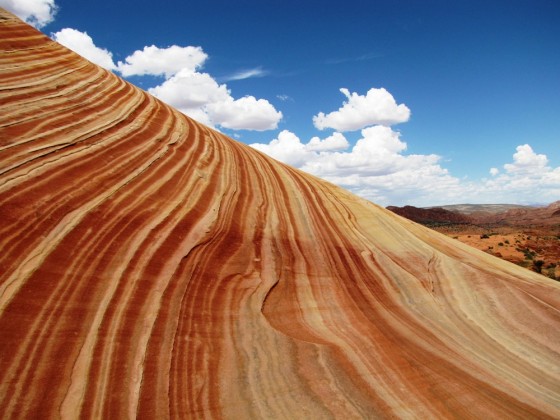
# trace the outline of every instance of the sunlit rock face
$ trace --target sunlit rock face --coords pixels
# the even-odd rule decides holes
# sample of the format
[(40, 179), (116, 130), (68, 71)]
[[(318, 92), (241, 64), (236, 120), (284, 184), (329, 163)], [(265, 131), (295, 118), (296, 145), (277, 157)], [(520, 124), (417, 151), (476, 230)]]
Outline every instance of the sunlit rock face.
[(219, 418), (559, 418), (560, 414), (560, 291), (557, 283), (470, 248), (406, 220), (334, 186), (279, 163), (188, 118), (112, 74), (80, 58), (7, 13), (0, 12), (0, 369), (0, 412), (3, 418)]

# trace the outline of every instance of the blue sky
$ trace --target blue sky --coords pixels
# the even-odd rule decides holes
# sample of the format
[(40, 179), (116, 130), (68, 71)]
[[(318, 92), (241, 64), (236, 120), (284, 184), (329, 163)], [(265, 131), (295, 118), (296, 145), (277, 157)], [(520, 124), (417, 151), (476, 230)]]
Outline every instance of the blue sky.
[(463, 1), (359, 1), (333, 2), (277, 0), (261, 1), (154, 1), (0, 0), (0, 5), (27, 19), (53, 38), (147, 90), (191, 116), (278, 159), (334, 182), (381, 205), (432, 205), (471, 202), (547, 203), (560, 199), (560, 4), (557, 0)]

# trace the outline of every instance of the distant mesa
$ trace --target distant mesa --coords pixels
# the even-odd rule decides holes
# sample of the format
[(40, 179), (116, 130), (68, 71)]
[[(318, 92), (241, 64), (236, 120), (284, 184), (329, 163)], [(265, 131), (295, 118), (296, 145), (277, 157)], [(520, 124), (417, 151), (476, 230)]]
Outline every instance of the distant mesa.
[[(482, 213), (493, 214), (507, 212), (505, 211), (516, 209), (528, 209), (532, 208), (531, 206), (511, 204), (457, 204), (453, 205), (445, 205), (438, 207), (443, 209), (467, 215), (475, 213)], [(433, 208), (432, 206), (427, 208)]]
[(278, 162), (191, 119), (111, 73), (79, 57), (5, 11), (0, 11), (0, 338), (0, 412), (3, 418), (230, 418), (345, 418), (560, 418), (560, 284), (462, 244), (357, 197), (344, 190)]
[(387, 209), (393, 212), (416, 222), (424, 224), (461, 224), (472, 223), (472, 218), (464, 214), (439, 207), (429, 208), (420, 208), (408, 205), (403, 207), (392, 206), (388, 206)]
[(442, 223), (447, 224), (496, 224), (512, 226), (531, 225), (550, 225), (560, 223), (560, 200), (547, 206), (526, 206), (506, 204), (470, 204), (448, 205), (437, 207), (420, 208), (408, 205), (403, 207), (388, 206), (387, 209), (406, 218), (425, 225)]

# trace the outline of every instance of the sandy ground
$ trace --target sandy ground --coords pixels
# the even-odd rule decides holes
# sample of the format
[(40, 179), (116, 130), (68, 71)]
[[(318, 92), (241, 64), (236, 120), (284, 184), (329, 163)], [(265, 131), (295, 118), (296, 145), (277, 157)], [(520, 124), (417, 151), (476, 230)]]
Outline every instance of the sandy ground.
[(538, 261), (543, 261), (541, 268), (541, 274), (554, 279), (560, 279), (560, 227), (537, 227), (533, 226), (521, 227), (487, 227), (465, 226), (435, 228), (439, 231), (468, 245), (534, 271), (538, 271)]

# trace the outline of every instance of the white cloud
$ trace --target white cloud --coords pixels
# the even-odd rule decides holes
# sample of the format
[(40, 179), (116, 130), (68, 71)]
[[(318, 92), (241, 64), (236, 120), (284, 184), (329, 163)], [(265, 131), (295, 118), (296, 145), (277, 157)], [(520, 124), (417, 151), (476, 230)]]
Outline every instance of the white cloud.
[(282, 113), (278, 111), (265, 99), (257, 99), (252, 96), (246, 96), (235, 100), (230, 96), (228, 90), (228, 96), (225, 100), (207, 104), (206, 109), (211, 120), (222, 127), (236, 130), (243, 129), (248, 129), (260, 131), (275, 129), (282, 117)]
[(317, 158), (302, 165), (301, 169), (344, 187), (357, 194), (374, 202), (386, 205), (405, 200), (409, 202), (418, 202), (427, 196), (432, 196), (443, 188), (452, 189), (458, 185), (458, 180), (449, 175), (448, 171), (439, 165), (440, 156), (434, 155), (428, 155), (404, 154), (407, 145), (400, 138), (400, 133), (396, 132), (385, 126), (374, 126), (361, 130), (362, 137), (350, 151), (343, 152), (321, 153)]
[(318, 159), (307, 163), (301, 168), (316, 175), (327, 177), (333, 176), (337, 177), (350, 175), (371, 176), (386, 175), (403, 170), (412, 166), (416, 168), (422, 165), (430, 166), (438, 161), (439, 157), (435, 155), (410, 155), (406, 156), (402, 154), (406, 149), (406, 143), (400, 140), (400, 134), (385, 126), (373, 126), (361, 130), (362, 138), (358, 140), (350, 152), (337, 152), (319, 155)]
[(279, 94), (275, 96), (277, 97), (276, 98), (282, 101), (293, 101), (293, 97), (292, 99), (290, 96), (283, 94)]
[[(295, 134), (287, 130), (282, 131), (276, 139), (264, 144), (252, 144), (251, 146), (279, 160), (341, 186), (380, 205), (410, 205), (424, 206), (460, 203), (517, 203), (521, 204), (554, 202), (560, 198), (560, 167), (554, 168), (547, 166), (548, 160), (545, 155), (537, 154), (527, 145), (518, 146), (512, 162), (504, 165), (505, 172), (501, 173), (497, 168), (490, 169), (493, 179), (471, 180), (458, 178), (451, 175), (447, 169), (441, 166), (441, 157), (433, 154), (422, 155), (406, 153), (406, 143), (401, 140), (401, 134), (384, 125), (362, 129), (360, 138), (351, 149), (342, 133), (336, 133), (330, 138), (322, 140), (315, 138), (304, 144)], [(318, 147), (318, 145), (337, 145), (337, 147)], [(342, 148), (344, 141), (348, 146)]]
[(52, 22), (57, 11), (57, 7), (54, 0), (0, 0), (0, 7), (1, 7), (13, 13), (21, 19), (37, 28), (41, 28)]
[(279, 133), (278, 137), (266, 144), (257, 143), (249, 145), (252, 147), (280, 161), (296, 167), (300, 167), (307, 161), (314, 158), (316, 155), (312, 152), (306, 150), (305, 146), (295, 134), (287, 130), (284, 130)]
[[(220, 84), (209, 74), (198, 71), (209, 57), (200, 47), (187, 46), (183, 47), (175, 45), (165, 48), (160, 48), (153, 45), (136, 51), (115, 65), (112, 57), (112, 53), (96, 46), (89, 34), (70, 28), (66, 28), (51, 35), (53, 39), (93, 62), (108, 69), (118, 71), (124, 76), (160, 75), (166, 78), (160, 85), (148, 89), (148, 92), (194, 119), (212, 127), (219, 126), (235, 130), (254, 130), (259, 131), (275, 129), (283, 116), (267, 99), (258, 99), (253, 96), (247, 96), (235, 99), (225, 84)], [(259, 73), (264, 74), (262, 70), (255, 69), (249, 73), (239, 74), (237, 78), (254, 77)]]
[(316, 160), (325, 155), (326, 152), (332, 152), (336, 150), (345, 149), (350, 145), (343, 135), (337, 132), (330, 136), (322, 140), (318, 137), (314, 137), (306, 144), (302, 143), (298, 137), (293, 133), (286, 129), (279, 133), (278, 137), (266, 144), (257, 143), (249, 145), (252, 147), (263, 152), (276, 159), (293, 166), (302, 168), (307, 164)]
[(167, 79), (182, 70), (188, 70), (193, 72), (202, 66), (208, 57), (201, 47), (196, 47), (190, 46), (182, 47), (175, 45), (165, 48), (159, 48), (153, 45), (151, 46), (145, 46), (143, 50), (138, 50), (126, 58), (124, 62), (119, 61), (117, 68), (121, 74), (126, 77), (134, 75), (164, 75)]
[(208, 104), (226, 100), (229, 96), (226, 85), (219, 85), (209, 74), (205, 73), (194, 72), (189, 69), (184, 69), (154, 88), (150, 88), (148, 92), (167, 103), (186, 113), (194, 108), (202, 108)]
[(110, 70), (117, 69), (112, 58), (112, 53), (105, 49), (97, 47), (90, 36), (86, 32), (82, 32), (71, 28), (65, 28), (51, 35), (51, 37), (57, 42), (79, 54), (83, 57), (100, 66)]
[(338, 111), (334, 111), (327, 114), (321, 112), (317, 115), (313, 117), (313, 122), (316, 128), (322, 130), (326, 128), (332, 128), (339, 131), (355, 131), (371, 125), (379, 124), (388, 126), (394, 124), (408, 121), (410, 114), (409, 108), (403, 104), (398, 105), (393, 97), (386, 89), (382, 88), (378, 89), (374, 88), (370, 89), (365, 96), (355, 93), (351, 93), (345, 88), (339, 89), (348, 99)]
[(513, 156), (513, 163), (504, 165), (504, 169), (509, 173), (528, 174), (535, 173), (541, 173), (546, 167), (548, 160), (546, 156), (542, 154), (536, 154), (530, 145), (526, 144), (517, 147), (516, 152)]
[(495, 201), (519, 203), (550, 202), (558, 200), (560, 196), (560, 167), (553, 168), (548, 165), (547, 155), (535, 153), (528, 143), (517, 147), (513, 157), (513, 162), (502, 165), (506, 171), (489, 180), (487, 180), (478, 188), (482, 196), (491, 197)]
[(322, 140), (318, 137), (314, 137), (310, 140), (306, 146), (306, 149), (310, 151), (336, 151), (343, 150), (349, 147), (349, 143), (346, 139), (341, 133), (335, 132), (330, 136)]
[(235, 73), (222, 79), (222, 80), (227, 81), (243, 80), (245, 79), (259, 77), (264, 77), (269, 73), (261, 68), (263, 67), (258, 67), (253, 69), (243, 70)]
[(440, 156), (434, 155), (405, 155), (406, 145), (400, 138), (400, 134), (383, 125), (362, 129), (362, 138), (348, 151), (339, 151), (349, 149), (349, 144), (342, 134), (336, 133), (322, 141), (316, 137), (307, 143), (302, 143), (294, 133), (286, 130), (282, 131), (277, 138), (266, 144), (252, 144), (251, 146), (279, 160), (344, 187), (361, 196), (381, 204), (418, 203), (422, 199), (444, 190), (455, 190), (460, 181), (449, 175), (448, 171), (439, 165)]
[[(243, 129), (261, 131), (275, 128), (282, 117), (282, 113), (278, 111), (266, 99), (257, 99), (252, 96), (247, 96), (237, 99), (232, 98), (230, 91), (225, 84), (219, 84), (210, 74), (198, 72), (209, 56), (199, 47), (181, 47), (176, 45), (166, 48), (159, 48), (153, 45), (137, 51), (126, 58), (124, 62), (119, 61), (117, 68), (123, 76), (140, 75), (163, 75), (166, 79), (163, 83), (148, 90), (152, 94), (163, 101), (200, 122), (213, 127), (217, 126), (237, 130)], [(265, 72), (258, 68), (232, 75), (228, 80), (238, 80), (251, 77), (263, 76)]]
[(234, 99), (225, 84), (219, 84), (207, 73), (194, 72), (189, 69), (184, 69), (179, 72), (156, 87), (149, 89), (150, 93), (189, 116), (209, 126), (219, 126), (236, 130), (243, 129), (261, 131), (275, 128), (282, 117), (282, 113), (278, 111), (265, 99), (260, 99), (250, 96)]

